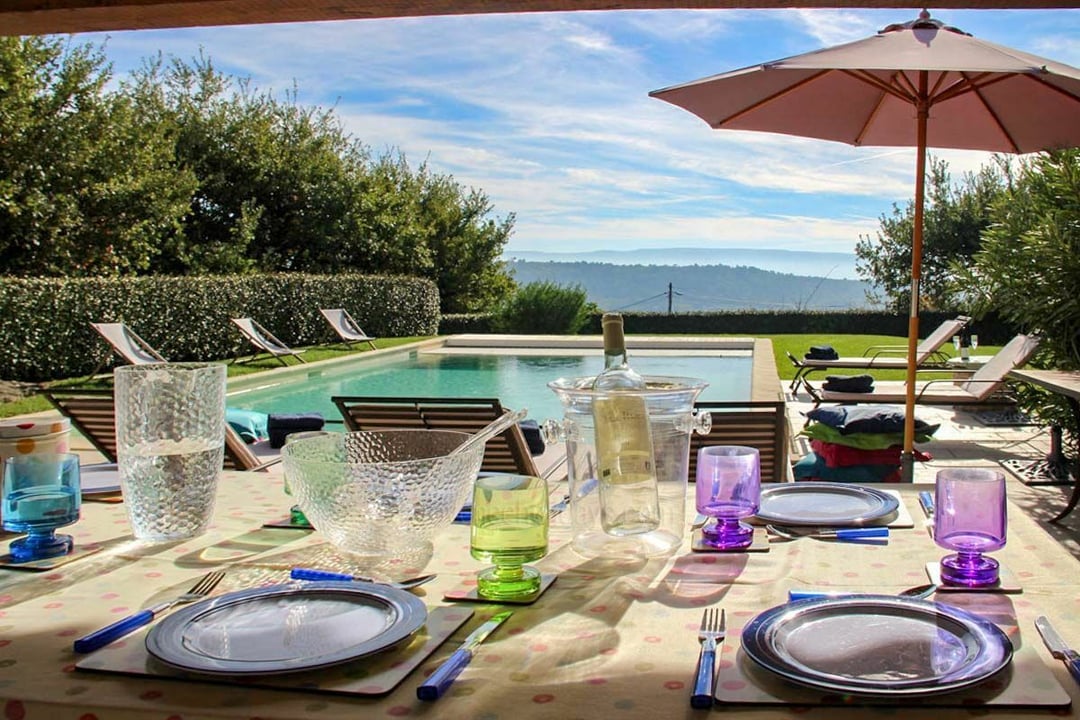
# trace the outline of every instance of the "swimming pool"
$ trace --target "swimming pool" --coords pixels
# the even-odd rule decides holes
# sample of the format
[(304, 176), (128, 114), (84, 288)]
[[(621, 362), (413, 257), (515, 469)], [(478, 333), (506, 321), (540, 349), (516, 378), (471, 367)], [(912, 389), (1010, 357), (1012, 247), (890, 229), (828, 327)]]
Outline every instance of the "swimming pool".
[[(294, 368), (273, 378), (264, 377), (261, 383), (229, 390), (229, 407), (273, 413), (321, 412), (328, 421), (340, 421), (340, 414), (329, 399), (336, 394), (394, 397), (459, 397), (498, 398), (507, 408), (528, 408), (530, 417), (539, 420), (562, 417), (561, 404), (546, 383), (558, 378), (596, 375), (603, 368), (602, 349), (568, 341), (560, 347), (524, 344), (485, 347), (469, 344), (442, 344), (416, 349), (359, 356), (354, 360), (320, 367)], [(631, 348), (633, 366), (644, 375), (666, 375), (699, 378), (710, 383), (698, 399), (713, 401), (750, 401), (753, 351), (745, 347), (708, 348), (675, 346)]]

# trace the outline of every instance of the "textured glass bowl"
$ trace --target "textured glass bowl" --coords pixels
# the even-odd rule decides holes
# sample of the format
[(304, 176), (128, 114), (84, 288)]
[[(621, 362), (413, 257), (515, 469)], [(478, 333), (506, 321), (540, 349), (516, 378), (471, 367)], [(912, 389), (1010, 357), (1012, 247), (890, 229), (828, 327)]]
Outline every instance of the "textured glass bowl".
[(339, 549), (374, 562), (397, 558), (407, 559), (427, 545), (438, 531), (450, 525), (469, 498), (483, 458), (485, 443), (479, 443), (458, 455), (448, 454), (471, 437), (468, 433), (433, 430), (390, 430), (335, 433), (288, 442), (282, 450), (284, 471), (290, 490), (314, 528)]

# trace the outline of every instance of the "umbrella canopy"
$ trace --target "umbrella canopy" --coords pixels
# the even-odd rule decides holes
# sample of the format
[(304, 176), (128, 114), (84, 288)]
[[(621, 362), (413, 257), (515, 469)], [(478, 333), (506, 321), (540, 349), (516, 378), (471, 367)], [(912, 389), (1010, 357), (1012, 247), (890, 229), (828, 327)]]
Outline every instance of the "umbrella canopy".
[(1080, 146), (1080, 69), (981, 40), (932, 18), (925, 9), (915, 21), (887, 26), (872, 37), (651, 92), (651, 96), (672, 103), (699, 116), (715, 129), (764, 131), (868, 146), (908, 146), (917, 148), (912, 253), (912, 281), (908, 341), (906, 420), (904, 439), (904, 476), (912, 479), (918, 302), (921, 268), (926, 148), (933, 147), (1016, 153)]

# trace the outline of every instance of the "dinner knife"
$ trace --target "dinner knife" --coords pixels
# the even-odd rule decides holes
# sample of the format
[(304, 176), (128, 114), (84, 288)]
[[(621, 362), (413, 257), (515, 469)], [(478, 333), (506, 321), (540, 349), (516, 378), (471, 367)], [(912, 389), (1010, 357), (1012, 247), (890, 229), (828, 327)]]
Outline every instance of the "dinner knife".
[(1039, 616), (1035, 621), (1035, 625), (1045, 644), (1055, 658), (1063, 661), (1074, 679), (1080, 684), (1080, 655), (1068, 646), (1052, 626), (1047, 617)]
[(430, 675), (426, 681), (417, 688), (417, 697), (421, 700), (432, 701), (436, 700), (443, 695), (455, 679), (470, 662), (478, 645), (482, 642), (501, 624), (512, 615), (513, 611), (507, 610), (494, 615), (469, 634), (460, 647)]

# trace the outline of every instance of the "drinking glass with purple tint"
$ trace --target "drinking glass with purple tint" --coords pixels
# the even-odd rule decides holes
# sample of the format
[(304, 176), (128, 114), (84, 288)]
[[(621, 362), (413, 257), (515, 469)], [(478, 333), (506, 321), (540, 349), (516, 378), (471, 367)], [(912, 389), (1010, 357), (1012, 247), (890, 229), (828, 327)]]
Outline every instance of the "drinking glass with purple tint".
[(975, 468), (951, 468), (938, 471), (936, 478), (934, 537), (939, 546), (956, 552), (943, 558), (940, 563), (942, 580), (945, 584), (972, 587), (983, 587), (997, 583), (999, 576), (999, 563), (983, 554), (1001, 548), (1006, 544), (1006, 504), (1005, 481), (1003, 473), (991, 469)]
[(753, 542), (753, 527), (740, 521), (755, 514), (760, 506), (760, 456), (755, 448), (740, 446), (707, 446), (699, 450), (696, 475), (696, 506), (699, 513), (713, 519), (702, 528), (703, 542), (706, 546), (724, 550), (746, 548)]

